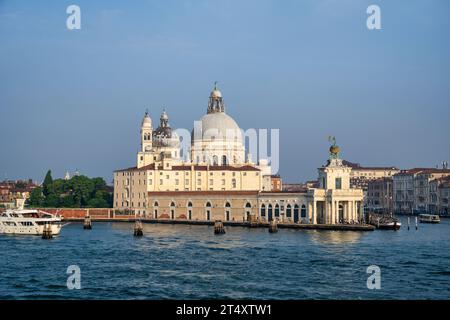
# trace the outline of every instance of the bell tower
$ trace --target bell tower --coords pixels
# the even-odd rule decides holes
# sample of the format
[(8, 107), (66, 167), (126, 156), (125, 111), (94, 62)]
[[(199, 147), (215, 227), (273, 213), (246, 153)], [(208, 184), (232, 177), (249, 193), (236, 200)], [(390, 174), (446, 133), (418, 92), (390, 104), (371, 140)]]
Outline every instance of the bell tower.
[(147, 110), (142, 121), (140, 133), (141, 135), (141, 146), (140, 150), (137, 155), (137, 167), (140, 168), (149, 164), (150, 164), (152, 158), (151, 153), (153, 146), (153, 136), (152, 121)]
[(152, 139), (153, 141), (152, 132), (152, 121), (149, 115), (147, 110), (145, 113), (142, 123), (141, 128), (141, 152), (149, 152), (152, 148)]

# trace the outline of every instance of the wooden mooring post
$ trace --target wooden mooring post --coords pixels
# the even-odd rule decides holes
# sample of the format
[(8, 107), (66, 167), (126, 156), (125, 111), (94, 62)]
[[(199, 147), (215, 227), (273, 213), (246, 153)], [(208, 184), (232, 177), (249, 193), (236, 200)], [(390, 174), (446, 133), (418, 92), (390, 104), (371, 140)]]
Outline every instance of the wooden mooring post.
[(86, 215), (84, 221), (83, 225), (83, 229), (87, 230), (91, 230), (92, 228), (92, 221), (89, 215)]
[(43, 230), (42, 239), (52, 239), (53, 237), (51, 226), (51, 224), (46, 223), (44, 226)]
[(138, 219), (135, 223), (134, 230), (134, 235), (135, 237), (139, 237), (143, 236), (143, 226), (141, 221), (139, 220)]
[(218, 220), (219, 221), (215, 221), (214, 228), (214, 234), (225, 234), (226, 232), (222, 221)]
[(278, 232), (278, 228), (277, 223), (275, 220), (271, 220), (273, 221), (270, 221), (269, 228), (269, 233), (276, 233)]

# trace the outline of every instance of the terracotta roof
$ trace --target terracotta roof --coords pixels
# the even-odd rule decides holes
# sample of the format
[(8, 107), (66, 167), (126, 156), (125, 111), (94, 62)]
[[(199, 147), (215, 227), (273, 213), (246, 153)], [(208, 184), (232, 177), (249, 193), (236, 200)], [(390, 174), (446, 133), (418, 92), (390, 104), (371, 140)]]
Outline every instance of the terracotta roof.
[(446, 169), (428, 168), (411, 168), (413, 169), (402, 170), (398, 173), (394, 175), (397, 176), (402, 176), (414, 174), (423, 173), (427, 174), (434, 173), (449, 173), (450, 175), (450, 169)]
[(155, 164), (151, 164), (140, 168), (134, 167), (132, 167), (124, 169), (115, 170), (114, 172), (132, 171), (137, 171), (150, 170), (154, 170), (155, 168)]
[(343, 164), (357, 170), (399, 170), (399, 169), (393, 166), (385, 167), (387, 166), (375, 167), (368, 167), (362, 166), (358, 163), (353, 163), (349, 161), (345, 160), (343, 160)]
[(305, 189), (297, 190), (291, 190), (273, 191), (263, 191), (262, 190), (261, 195), (269, 195), (274, 194), (272, 195), (287, 194), (303, 194), (307, 193), (307, 188), (303, 188)]
[[(194, 170), (197, 171), (207, 171), (205, 170), (214, 171), (260, 171), (260, 169), (250, 165), (245, 165), (240, 167), (236, 167), (227, 165), (223, 166), (206, 166), (194, 165)], [(172, 166), (175, 170), (190, 170), (192, 166), (180, 166), (180, 169), (176, 166)], [(189, 169), (183, 169), (183, 167), (187, 167)]]
[[(213, 171), (260, 171), (260, 169), (250, 165), (245, 165), (240, 167), (228, 166), (216, 166), (196, 165), (190, 166), (192, 165), (175, 165), (169, 170), (178, 171), (190, 171), (193, 167), (195, 171), (208, 171), (206, 170)], [(115, 172), (134, 171), (151, 170), (155, 170), (155, 164), (151, 164), (140, 168), (134, 167), (118, 170), (113, 171)], [(156, 169), (161, 170), (165, 170), (161, 165)]]

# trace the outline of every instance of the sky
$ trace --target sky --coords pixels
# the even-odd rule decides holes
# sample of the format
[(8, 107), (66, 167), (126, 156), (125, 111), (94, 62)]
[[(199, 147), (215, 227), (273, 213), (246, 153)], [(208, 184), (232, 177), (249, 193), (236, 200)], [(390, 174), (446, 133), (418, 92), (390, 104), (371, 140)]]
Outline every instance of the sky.
[[(139, 145), (140, 122), (147, 108), (155, 124), (163, 108), (167, 109), (172, 127), (191, 129), (195, 120), (206, 113), (208, 97), (214, 82), (218, 81), (229, 113), (243, 129), (255, 128), (280, 129), (280, 173), (284, 182), (299, 182), (317, 178), (317, 169), (327, 161), (329, 147), (328, 135), (336, 136), (342, 158), (368, 166), (433, 167), (450, 158), (450, 20), (448, 16), (450, 2), (446, 0), (359, 1), (353, 0), (251, 0), (67, 1), (44, 1), (0, 0), (0, 179), (32, 179), (42, 181), (47, 170), (51, 169), (54, 177), (63, 177), (66, 171), (102, 177), (111, 183), (113, 170), (134, 166)], [(68, 30), (66, 8), (73, 3), (81, 7), (81, 30)], [(381, 8), (381, 30), (368, 30), (366, 8), (373, 3)]]

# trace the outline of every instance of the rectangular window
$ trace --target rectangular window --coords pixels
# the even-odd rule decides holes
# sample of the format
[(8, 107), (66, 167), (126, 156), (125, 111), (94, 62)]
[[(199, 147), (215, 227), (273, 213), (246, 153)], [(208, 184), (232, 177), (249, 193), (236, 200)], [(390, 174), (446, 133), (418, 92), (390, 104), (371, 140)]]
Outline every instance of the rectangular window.
[(341, 178), (337, 178), (335, 179), (336, 189), (342, 189), (342, 180)]
[(179, 179), (176, 179), (175, 182), (176, 185), (179, 185)]
[(185, 184), (188, 185), (189, 183), (189, 179), (185, 179)]
[(210, 179), (209, 182), (210, 185), (212, 186), (214, 183), (213, 179)]

